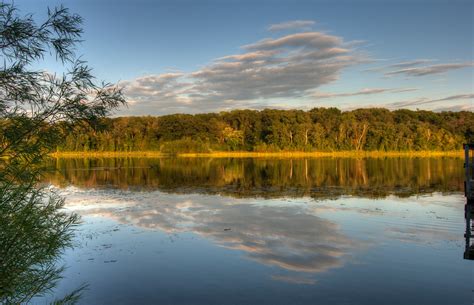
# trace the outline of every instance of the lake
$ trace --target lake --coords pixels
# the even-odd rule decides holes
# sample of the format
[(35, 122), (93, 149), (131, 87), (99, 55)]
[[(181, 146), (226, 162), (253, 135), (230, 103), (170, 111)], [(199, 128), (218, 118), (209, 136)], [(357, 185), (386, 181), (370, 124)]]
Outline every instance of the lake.
[[(53, 160), (43, 180), (66, 197), (66, 209), (82, 215), (82, 224), (78, 227), (75, 248), (65, 251), (63, 262), (67, 268), (55, 294), (61, 296), (87, 282), (80, 304), (442, 304), (472, 304), (474, 284), (473, 262), (462, 259), (465, 246), (464, 229), (463, 160), (458, 158), (370, 158), (362, 159), (340, 158), (289, 159), (121, 158), (67, 158)], [(45, 299), (35, 299), (39, 303), (44, 303)]]

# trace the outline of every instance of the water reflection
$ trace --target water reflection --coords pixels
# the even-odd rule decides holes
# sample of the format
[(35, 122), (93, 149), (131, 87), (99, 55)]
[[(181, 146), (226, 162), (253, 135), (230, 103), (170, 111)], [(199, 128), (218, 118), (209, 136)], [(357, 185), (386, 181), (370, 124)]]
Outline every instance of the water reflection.
[[(40, 296), (48, 295), (57, 285), (60, 281), (65, 269), (59, 262), (64, 251), (72, 247), (73, 232), (71, 228), (77, 223), (77, 215), (70, 215), (61, 209), (62, 199), (41, 189), (33, 189), (26, 184), (10, 186), (2, 180), (0, 199), (0, 304), (30, 304), (33, 298)], [(61, 299), (56, 299), (54, 304), (72, 304), (79, 299), (81, 293), (85, 286), (83, 285), (76, 288)]]
[[(82, 215), (106, 217), (124, 224), (132, 224), (137, 227), (160, 230), (172, 234), (191, 232), (211, 240), (216, 244), (231, 249), (243, 251), (247, 258), (266, 265), (276, 266), (288, 271), (308, 273), (319, 273), (342, 265), (344, 257), (355, 244), (341, 232), (339, 225), (316, 215), (313, 210), (303, 205), (289, 204), (285, 201), (273, 202), (271, 206), (252, 201), (244, 201), (217, 196), (203, 197), (199, 195), (188, 195), (172, 196), (158, 192), (133, 192), (95, 191), (86, 193), (69, 188), (65, 193), (69, 199), (68, 207), (77, 210)], [(302, 281), (308, 283), (314, 280), (299, 276), (295, 281)], [(276, 276), (277, 280), (291, 280), (287, 277)]]
[[(82, 215), (85, 221), (80, 248), (67, 256), (72, 269), (67, 275), (68, 283), (61, 288), (65, 290), (81, 281), (90, 282), (90, 290), (84, 295), (84, 304), (108, 303), (207, 304), (292, 304), (295, 296), (301, 296), (299, 304), (314, 304), (314, 299), (329, 304), (365, 303), (368, 293), (378, 304), (464, 304), (470, 297), (471, 289), (469, 285), (470, 269), (458, 255), (462, 250), (462, 194), (444, 196), (440, 194), (403, 198), (392, 196), (379, 200), (349, 196), (335, 200), (314, 200), (308, 197), (271, 199), (251, 198), (242, 199), (216, 195), (188, 194), (171, 194), (158, 191), (132, 191), (117, 189), (83, 189), (71, 186), (60, 190), (67, 197), (66, 206)], [(342, 286), (345, 290), (344, 294), (339, 294)], [(367, 287), (374, 288), (367, 293)]]
[(327, 159), (272, 160), (258, 159), (130, 159), (71, 159), (55, 160), (44, 180), (57, 186), (66, 198), (66, 207), (82, 215), (84, 234), (79, 237), (80, 247), (65, 256), (71, 268), (60, 291), (66, 291), (81, 282), (90, 282), (90, 289), (84, 297), (84, 304), (118, 303), (191, 304), (314, 304), (315, 299), (328, 304), (366, 303), (368, 296), (377, 304), (465, 304), (470, 297), (470, 271), (458, 254), (464, 251), (462, 198), (463, 178), (462, 160), (453, 158)]
[(474, 208), (472, 204), (467, 203), (465, 206), (465, 219), (466, 223), (465, 238), (465, 244), (464, 259), (473, 260), (474, 260), (474, 244), (471, 243), (472, 231)]
[(157, 190), (176, 193), (194, 193), (223, 194), (238, 197), (274, 197), (289, 196), (293, 197), (308, 196), (315, 198), (336, 198), (342, 195), (353, 195), (374, 198), (380, 198), (393, 194), (401, 197), (436, 192), (460, 192), (463, 187), (463, 177), (462, 160), (458, 158), (378, 158), (356, 159), (347, 158), (287, 159), (204, 159), (168, 158), (159, 159), (143, 158), (111, 158), (105, 159), (84, 158), (80, 159), (56, 159), (51, 162), (51, 171), (45, 177), (45, 181), (61, 186), (72, 185), (84, 188), (110, 188), (144, 190)]

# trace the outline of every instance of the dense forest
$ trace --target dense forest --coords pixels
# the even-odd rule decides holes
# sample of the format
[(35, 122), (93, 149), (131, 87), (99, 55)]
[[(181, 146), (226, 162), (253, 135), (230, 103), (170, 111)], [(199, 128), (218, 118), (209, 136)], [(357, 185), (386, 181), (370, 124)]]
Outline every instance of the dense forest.
[(58, 151), (75, 151), (79, 152), (100, 151), (160, 151), (166, 153), (190, 152), (231, 151), (257, 151), (262, 152), (285, 151), (343, 151), (347, 150), (384, 151), (456, 150), (461, 148), (463, 143), (474, 138), (474, 113), (466, 111), (460, 112), (441, 112), (401, 110), (391, 111), (379, 108), (361, 109), (344, 112), (336, 108), (315, 108), (309, 111), (295, 110), (280, 110), (268, 109), (260, 111), (250, 110), (236, 110), (228, 112), (197, 114), (176, 114), (157, 117), (152, 116), (107, 118), (103, 119), (94, 127), (76, 126), (65, 131), (63, 143), (57, 147)]

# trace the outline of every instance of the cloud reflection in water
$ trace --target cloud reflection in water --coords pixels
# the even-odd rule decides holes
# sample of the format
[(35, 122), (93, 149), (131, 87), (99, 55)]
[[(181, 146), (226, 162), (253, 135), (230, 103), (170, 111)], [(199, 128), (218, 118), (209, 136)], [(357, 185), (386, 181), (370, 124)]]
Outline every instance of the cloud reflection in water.
[[(172, 234), (186, 232), (192, 232), (211, 240), (220, 246), (243, 251), (248, 258), (266, 265), (279, 267), (286, 271), (301, 273), (318, 273), (343, 265), (345, 257), (355, 244), (340, 231), (339, 225), (316, 215), (303, 205), (292, 202), (288, 203), (281, 201), (272, 206), (261, 204), (257, 201), (243, 200), (218, 196), (186, 195), (170, 195), (157, 192), (118, 192), (113, 190), (101, 191), (83, 191), (73, 188), (66, 188), (65, 192), (67, 196), (67, 207), (85, 216), (96, 216), (105, 217), (126, 224), (148, 229), (157, 229)], [(315, 281), (306, 276), (282, 275), (275, 275), (273, 279), (307, 284), (311, 284)]]

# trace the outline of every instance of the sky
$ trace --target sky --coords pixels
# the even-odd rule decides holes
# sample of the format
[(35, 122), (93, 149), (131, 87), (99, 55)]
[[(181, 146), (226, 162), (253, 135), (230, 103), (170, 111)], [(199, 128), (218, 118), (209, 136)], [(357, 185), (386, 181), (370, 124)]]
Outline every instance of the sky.
[[(337, 107), (343, 110), (370, 107), (421, 109), (440, 111), (474, 111), (474, 1), (448, 0), (363, 0), (359, 1), (339, 0), (300, 1), (296, 0), (250, 1), (201, 0), (147, 1), (98, 0), (52, 1), (23, 0), (15, 2), (22, 14), (32, 13), (38, 22), (44, 19), (47, 8), (62, 4), (84, 18), (83, 42), (77, 47), (76, 53), (91, 66), (97, 79), (121, 86), (129, 104), (115, 115), (158, 115), (176, 113), (197, 113), (225, 111), (235, 109), (310, 109), (316, 107)], [(36, 68), (51, 71), (61, 71), (61, 65), (49, 57)]]

